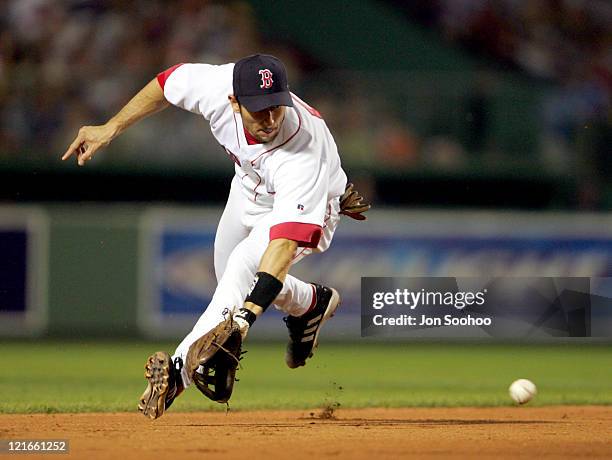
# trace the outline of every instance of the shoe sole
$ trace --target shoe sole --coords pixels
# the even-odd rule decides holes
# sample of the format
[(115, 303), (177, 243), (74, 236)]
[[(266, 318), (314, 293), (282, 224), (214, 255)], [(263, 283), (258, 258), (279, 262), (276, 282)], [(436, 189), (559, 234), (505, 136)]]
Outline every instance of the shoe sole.
[(151, 419), (155, 419), (163, 415), (165, 408), (165, 401), (169, 388), (168, 382), (170, 373), (171, 358), (169, 354), (165, 352), (156, 352), (147, 359), (144, 376), (148, 381), (148, 385), (140, 399), (138, 410)]

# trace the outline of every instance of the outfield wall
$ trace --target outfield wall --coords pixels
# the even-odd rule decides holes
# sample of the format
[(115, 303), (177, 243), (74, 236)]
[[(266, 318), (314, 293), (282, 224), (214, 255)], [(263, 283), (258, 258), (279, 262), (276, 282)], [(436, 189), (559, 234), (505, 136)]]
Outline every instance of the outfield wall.
[[(187, 332), (210, 297), (215, 285), (212, 252), (215, 228), (222, 209), (212, 208), (107, 205), (0, 207), (0, 312), (2, 336), (50, 334), (78, 338), (97, 336), (152, 337), (179, 338)], [(326, 253), (309, 257), (295, 267), (293, 273), (305, 280), (321, 281), (339, 288), (345, 301), (333, 324), (325, 333), (339, 339), (359, 337), (360, 277), (365, 276), (517, 276), (612, 277), (612, 214), (571, 214), (373, 210), (367, 223), (343, 220), (330, 250)], [(260, 320), (253, 335), (261, 337), (286, 337), (280, 313), (273, 311)]]

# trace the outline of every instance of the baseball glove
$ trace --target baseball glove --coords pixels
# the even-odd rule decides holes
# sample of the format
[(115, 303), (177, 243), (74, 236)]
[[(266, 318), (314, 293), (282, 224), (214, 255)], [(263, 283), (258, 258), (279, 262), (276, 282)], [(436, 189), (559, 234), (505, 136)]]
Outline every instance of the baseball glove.
[(190, 347), (187, 356), (186, 366), (196, 387), (208, 398), (216, 402), (225, 403), (230, 399), (233, 389), (236, 371), (243, 353), (241, 349), (242, 345), (242, 336), (239, 328), (228, 309), (224, 320), (211, 331), (203, 336)]
[(353, 189), (354, 185), (348, 182), (345, 192), (340, 198), (340, 206), (341, 210), (339, 214), (343, 214), (357, 220), (365, 220), (368, 218), (363, 214), (371, 208), (371, 204), (363, 202), (364, 198), (359, 195), (358, 191)]

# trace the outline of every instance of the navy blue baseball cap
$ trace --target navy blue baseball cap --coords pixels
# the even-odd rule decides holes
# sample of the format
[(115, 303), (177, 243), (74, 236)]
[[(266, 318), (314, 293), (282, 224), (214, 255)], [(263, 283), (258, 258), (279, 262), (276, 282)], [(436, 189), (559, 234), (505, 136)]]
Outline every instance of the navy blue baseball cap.
[(245, 106), (251, 112), (257, 112), (273, 106), (283, 106), (294, 107), (289, 90), (285, 66), (279, 59), (271, 55), (255, 54), (241, 59), (236, 63), (233, 72), (233, 87), (234, 95), (240, 104)]

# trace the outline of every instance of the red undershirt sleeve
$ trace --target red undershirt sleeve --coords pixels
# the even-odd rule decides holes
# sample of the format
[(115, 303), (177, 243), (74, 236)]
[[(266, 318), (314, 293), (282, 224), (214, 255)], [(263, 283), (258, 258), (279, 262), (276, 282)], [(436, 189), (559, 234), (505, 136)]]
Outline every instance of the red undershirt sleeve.
[(299, 247), (316, 248), (322, 235), (322, 227), (316, 224), (296, 222), (285, 222), (274, 225), (270, 229), (270, 240), (282, 238), (292, 240), (297, 242)]
[(183, 65), (183, 63), (179, 63), (169, 68), (162, 72), (161, 72), (157, 75), (157, 79), (160, 85), (162, 90), (164, 90), (165, 84), (168, 78), (176, 69), (182, 65)]

